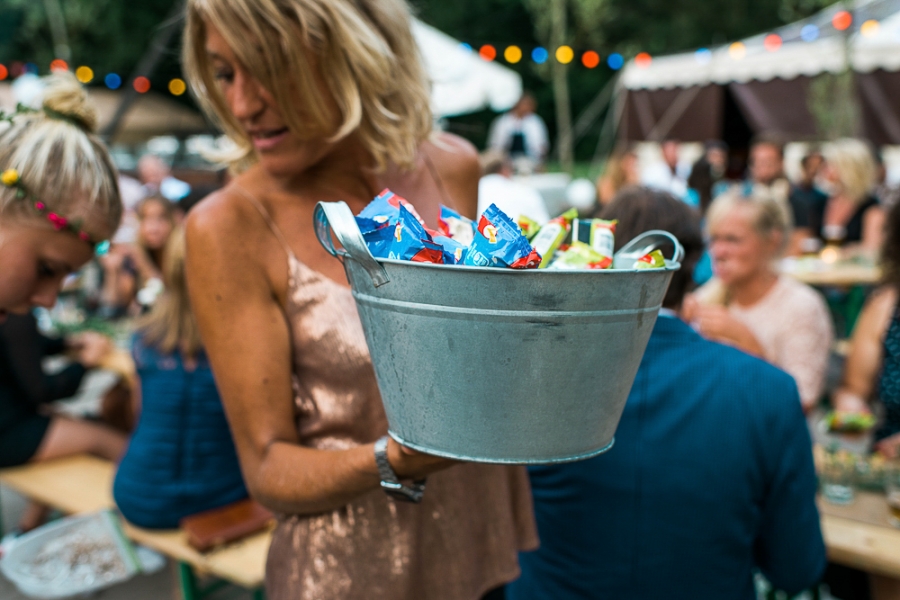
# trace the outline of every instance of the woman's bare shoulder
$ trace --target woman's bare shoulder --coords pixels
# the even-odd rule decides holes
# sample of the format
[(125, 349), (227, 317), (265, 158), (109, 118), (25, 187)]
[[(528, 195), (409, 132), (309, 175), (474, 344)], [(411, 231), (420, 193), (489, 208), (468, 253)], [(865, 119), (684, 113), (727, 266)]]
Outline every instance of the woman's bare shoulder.
[(187, 219), (187, 233), (189, 242), (203, 240), (221, 247), (231, 246), (236, 249), (246, 243), (259, 242), (268, 229), (259, 212), (247, 197), (252, 192), (252, 187), (245, 184), (241, 177), (206, 197), (192, 209)]
[(470, 177), (474, 175), (476, 179), (480, 174), (479, 154), (475, 146), (470, 142), (459, 136), (445, 132), (439, 132), (429, 140), (425, 142), (429, 155), (436, 159), (435, 162), (437, 167), (441, 172), (442, 176), (459, 176)]

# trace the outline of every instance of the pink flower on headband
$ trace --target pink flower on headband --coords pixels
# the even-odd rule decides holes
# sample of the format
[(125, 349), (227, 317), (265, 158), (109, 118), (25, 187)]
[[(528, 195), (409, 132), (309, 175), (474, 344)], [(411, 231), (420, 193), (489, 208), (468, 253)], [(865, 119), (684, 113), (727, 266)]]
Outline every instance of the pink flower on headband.
[(50, 220), (54, 227), (57, 231), (61, 230), (66, 227), (68, 223), (67, 219), (61, 216), (51, 212), (47, 216), (48, 220)]
[(91, 241), (89, 236), (86, 232), (82, 231), (81, 230), (78, 234), (79, 238), (83, 241), (90, 243)]
[(42, 212), (46, 209), (46, 205), (42, 202), (39, 201), (35, 203), (35, 207), (37, 210)]

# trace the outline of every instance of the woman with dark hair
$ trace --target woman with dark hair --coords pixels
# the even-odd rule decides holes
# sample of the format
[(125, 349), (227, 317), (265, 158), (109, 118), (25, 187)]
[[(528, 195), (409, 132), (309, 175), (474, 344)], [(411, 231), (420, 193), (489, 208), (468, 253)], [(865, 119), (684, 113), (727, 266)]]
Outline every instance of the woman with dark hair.
[(876, 448), (889, 457), (896, 457), (900, 452), (900, 301), (900, 210), (900, 205), (895, 205), (887, 217), (885, 242), (882, 251), (883, 285), (871, 297), (864, 308), (854, 330), (844, 372), (842, 385), (834, 394), (833, 401), (836, 410), (846, 412), (868, 412), (873, 399), (880, 399), (884, 412), (883, 421), (876, 434)]
[[(680, 242), (684, 248), (685, 256), (682, 262), (682, 268), (674, 274), (663, 303), (664, 308), (679, 309), (683, 299), (694, 287), (692, 273), (703, 252), (703, 241), (698, 224), (698, 218), (694, 210), (682, 202), (675, 205), (671, 194), (662, 191), (640, 186), (628, 186), (618, 193), (615, 198), (615, 203), (599, 209), (595, 217), (605, 219), (618, 219), (615, 248), (616, 252), (626, 243), (639, 234), (652, 229), (660, 229), (672, 233)], [(668, 245), (661, 248), (665, 256), (671, 256), (673, 249)]]

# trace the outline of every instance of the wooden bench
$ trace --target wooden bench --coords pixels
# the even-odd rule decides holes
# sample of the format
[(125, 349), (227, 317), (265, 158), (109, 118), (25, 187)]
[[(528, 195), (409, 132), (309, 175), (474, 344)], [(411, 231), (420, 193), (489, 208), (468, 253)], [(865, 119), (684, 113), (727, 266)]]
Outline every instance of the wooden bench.
[[(256, 600), (264, 598), (263, 589), (266, 557), (271, 538), (271, 532), (260, 533), (230, 545), (201, 554), (188, 545), (185, 533), (179, 530), (146, 530), (125, 522), (125, 533), (134, 541), (178, 561), (180, 585), (185, 600), (197, 600), (220, 586), (215, 585), (202, 589), (196, 575), (209, 575), (253, 591)], [(84, 455), (79, 455), (0, 471), (0, 483), (28, 498), (69, 514), (87, 513), (114, 507), (112, 492), (115, 465), (102, 459)]]

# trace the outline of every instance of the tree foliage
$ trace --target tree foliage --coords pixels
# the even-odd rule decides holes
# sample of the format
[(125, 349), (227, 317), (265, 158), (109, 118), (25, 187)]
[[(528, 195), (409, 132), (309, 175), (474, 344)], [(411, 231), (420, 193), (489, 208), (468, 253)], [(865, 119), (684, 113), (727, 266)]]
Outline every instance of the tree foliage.
[[(87, 64), (101, 77), (106, 73), (115, 72), (125, 76), (130, 74), (146, 50), (154, 33), (175, 5), (175, 0), (144, 0), (127, 2), (122, 0), (61, 0), (61, 6), (72, 54), (72, 62), (76, 65)], [(44, 73), (54, 58), (54, 46), (44, 2), (37, 0), (1, 0), (0, 12), (0, 29), (0, 63), (8, 64), (14, 61), (34, 62)], [(180, 73), (178, 64), (177, 49), (173, 47), (157, 73), (160, 89), (165, 89), (164, 82)]]
[[(605, 58), (612, 52), (619, 52), (628, 57), (642, 51), (660, 55), (721, 44), (766, 31), (810, 15), (832, 2), (828, 0), (570, 0), (568, 18), (570, 43), (579, 55), (582, 50), (595, 49)], [(527, 55), (532, 47), (546, 43), (549, 21), (544, 0), (412, 0), (422, 20), (475, 47), (489, 42), (501, 49), (510, 43), (522, 46)], [(568, 71), (573, 113), (577, 117), (615, 74), (603, 66), (590, 70), (574, 64)], [(522, 75), (525, 87), (535, 92), (539, 102), (539, 111), (555, 137), (555, 120), (547, 66), (525, 60), (517, 65), (508, 65)], [(486, 112), (450, 119), (450, 127), (467, 136), (479, 145), (484, 145), (488, 124), (494, 115)], [(582, 160), (592, 158), (600, 128), (599, 121), (576, 146), (576, 156)]]

